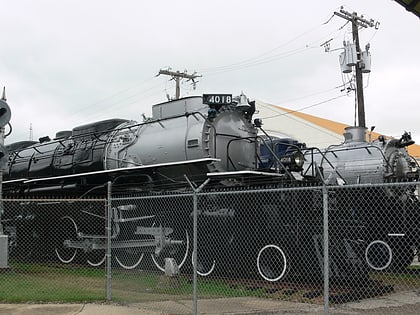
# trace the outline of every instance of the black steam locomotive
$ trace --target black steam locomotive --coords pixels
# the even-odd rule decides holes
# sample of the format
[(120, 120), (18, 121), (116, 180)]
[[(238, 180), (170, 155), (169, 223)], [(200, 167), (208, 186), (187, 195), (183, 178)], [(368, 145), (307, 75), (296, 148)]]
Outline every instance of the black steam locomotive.
[[(111, 119), (77, 127), (70, 131), (59, 131), (52, 140), (46, 136), (38, 141), (24, 141), (6, 145), (10, 158), (4, 174), (3, 193), (6, 198), (57, 196), (80, 198), (106, 195), (106, 182), (112, 182), (113, 191), (120, 194), (154, 192), (157, 198), (147, 199), (139, 206), (130, 201), (113, 206), (113, 224), (115, 236), (116, 261), (122, 268), (133, 269), (139, 265), (145, 252), (150, 252), (152, 260), (158, 269), (164, 270), (165, 259), (174, 256), (180, 268), (186, 263), (191, 252), (191, 202), (186, 203), (181, 194), (191, 188), (185, 179), (198, 185), (210, 178), (206, 191), (225, 189), (230, 197), (206, 197), (199, 205), (199, 219), (203, 227), (199, 234), (203, 244), (209, 244), (200, 251), (199, 275), (208, 275), (214, 271), (218, 262), (219, 270), (231, 270), (230, 262), (241, 257), (247, 262), (243, 265), (256, 265), (258, 274), (268, 281), (277, 281), (287, 276), (290, 263), (312, 276), (322, 274), (322, 268), (307, 268), (310, 264), (322, 265), (322, 201), (309, 187), (321, 187), (325, 185), (372, 183), (403, 180), (417, 182), (420, 169), (409, 156), (405, 147), (413, 143), (407, 133), (401, 140), (380, 139), (374, 143), (365, 141), (365, 131), (358, 128), (350, 128), (342, 145), (331, 147), (324, 151), (308, 147), (292, 139), (278, 139), (267, 134), (262, 128), (261, 120), (253, 118), (256, 108), (243, 94), (237, 97), (225, 94), (191, 97), (154, 105), (151, 116), (140, 123), (121, 119)], [(94, 222), (99, 215), (90, 210), (83, 211), (89, 218), (76, 216), (70, 205), (63, 205), (60, 212), (46, 215), (45, 205), (34, 205), (29, 201), (16, 209), (6, 209), (3, 218), (5, 229), (16, 247), (22, 247), (26, 253), (31, 236), (36, 235), (41, 246), (65, 263), (73, 262), (77, 251), (100, 253), (89, 257), (88, 261), (93, 267), (103, 263), (104, 240), (98, 237), (103, 230), (103, 225)], [(349, 233), (335, 232), (337, 248), (345, 248), (342, 254), (337, 250), (338, 261), (342, 262), (338, 269), (337, 278), (354, 268), (361, 277), (366, 275), (366, 268), (350, 263), (354, 256), (366, 266), (380, 271), (394, 265), (410, 265), (419, 236), (418, 226), (410, 227), (409, 241), (390, 243), (387, 229), (373, 235), (367, 225), (372, 224), (371, 212), (377, 218), (382, 217), (374, 204), (364, 201), (382, 193), (371, 187), (368, 197), (364, 190), (350, 193), (337, 190), (335, 208), (357, 208), (363, 215), (363, 224), (353, 219), (354, 226)], [(418, 199), (412, 189), (389, 199), (389, 219), (400, 211), (402, 202), (408, 216), (419, 216)], [(156, 221), (158, 216), (162, 219), (161, 206), (155, 203), (160, 193), (169, 191), (180, 194), (169, 211), (175, 219), (165, 224)], [(37, 232), (19, 242), (19, 227), (24, 220), (25, 226), (33, 225), (37, 231), (53, 230), (40, 238)], [(257, 194), (273, 189), (289, 188), (290, 190), (267, 199)], [(79, 226), (83, 220), (90, 222), (91, 233), (82, 233)], [(74, 231), (53, 242), (55, 231)], [(246, 195), (241, 197), (242, 190), (255, 188), (255, 198)], [(230, 255), (222, 257), (217, 249), (224, 248)], [(150, 219), (150, 226), (146, 228), (139, 223)], [(309, 259), (305, 262), (299, 259), (302, 254)], [(257, 241), (249, 243), (251, 237)], [(342, 200), (352, 200), (349, 204)]]

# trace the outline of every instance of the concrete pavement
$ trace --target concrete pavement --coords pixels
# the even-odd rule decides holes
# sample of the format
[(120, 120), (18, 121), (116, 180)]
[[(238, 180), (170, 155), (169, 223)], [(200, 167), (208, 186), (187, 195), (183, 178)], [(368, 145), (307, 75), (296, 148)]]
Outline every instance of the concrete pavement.
[[(0, 304), (0, 315), (115, 315), (183, 315), (192, 314), (193, 306), (191, 300), (181, 300), (177, 301), (150, 302), (125, 305), (107, 304), (35, 304)], [(325, 314), (323, 305), (282, 301), (245, 297), (239, 298), (230, 298), (203, 300), (198, 301), (198, 308), (199, 314), (212, 315), (254, 315), (300, 314)], [(330, 306), (330, 314), (357, 315), (390, 315), (397, 314), (401, 315), (420, 314), (420, 289), (392, 294), (386, 296), (338, 305)]]

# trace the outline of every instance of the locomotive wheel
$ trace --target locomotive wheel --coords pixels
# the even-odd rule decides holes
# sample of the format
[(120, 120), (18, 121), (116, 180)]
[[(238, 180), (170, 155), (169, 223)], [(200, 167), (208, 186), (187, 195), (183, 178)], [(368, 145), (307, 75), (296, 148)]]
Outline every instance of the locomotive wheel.
[(92, 266), (94, 267), (98, 267), (102, 265), (105, 261), (106, 256), (104, 250), (93, 250), (92, 252), (88, 253), (87, 263)]
[(141, 262), (144, 256), (144, 254), (140, 249), (136, 248), (128, 248), (124, 249), (115, 249), (115, 259), (120, 266), (125, 269), (130, 270), (136, 268)]
[(380, 271), (385, 269), (389, 267), (393, 259), (393, 255), (391, 247), (385, 242), (381, 240), (375, 240), (370, 243), (366, 248), (365, 253), (365, 258), (367, 263), (369, 267), (375, 270)]
[(138, 226), (138, 222), (125, 222), (124, 225), (124, 229), (122, 229), (115, 241), (115, 246), (112, 250), (112, 254), (119, 266), (123, 268), (129, 270), (134, 269), (140, 264), (143, 259), (144, 255), (144, 249), (141, 247), (134, 247), (137, 245), (132, 245), (130, 246), (131, 242), (140, 242), (145, 241), (151, 236), (140, 235), (142, 234), (136, 234), (136, 230)]
[(77, 248), (73, 248), (65, 246), (64, 243), (67, 240), (75, 240), (77, 237), (77, 233), (78, 229), (75, 221), (69, 216), (65, 216), (60, 218), (57, 228), (58, 233), (57, 234), (57, 242), (55, 248), (55, 252), (58, 259), (63, 263), (67, 264), (73, 261), (77, 254)]
[[(197, 274), (201, 276), (205, 277), (209, 275), (213, 272), (215, 268), (216, 262), (215, 260), (211, 261), (211, 259), (204, 259), (204, 258), (197, 255)], [(194, 267), (194, 250), (192, 253), (192, 264)]]
[(288, 264), (285, 252), (277, 245), (270, 244), (263, 247), (259, 252), (257, 258), (257, 266), (259, 274), (266, 280), (272, 282), (278, 281), (284, 277), (287, 273), (288, 268)]
[(412, 262), (414, 258), (414, 252), (412, 248), (408, 245), (403, 242), (393, 242), (388, 244), (387, 242), (380, 240), (377, 240), (370, 242), (365, 251), (365, 255), (366, 261), (369, 267), (375, 270), (380, 271), (384, 270), (388, 268), (394, 271), (402, 271), (406, 269)]
[(174, 232), (169, 236), (172, 241), (182, 241), (182, 244), (172, 244), (166, 245), (158, 255), (154, 253), (151, 254), (151, 257), (156, 267), (161, 271), (165, 272), (165, 258), (174, 258), (177, 264), (179, 269), (183, 266), (188, 256), (189, 250), (189, 240), (188, 231), (186, 230), (183, 232)]

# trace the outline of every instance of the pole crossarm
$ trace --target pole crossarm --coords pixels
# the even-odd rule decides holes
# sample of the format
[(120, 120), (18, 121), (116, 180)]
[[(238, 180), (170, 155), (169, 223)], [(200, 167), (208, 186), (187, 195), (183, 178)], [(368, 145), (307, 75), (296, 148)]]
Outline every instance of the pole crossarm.
[(373, 27), (377, 28), (379, 26), (378, 22), (375, 23), (374, 19), (367, 20), (362, 17), (364, 16), (358, 16), (356, 12), (350, 13), (342, 9), (341, 8), (340, 12), (334, 12), (334, 14), (349, 21), (356, 23), (357, 25), (365, 28), (369, 27)]
[(193, 83), (194, 89), (197, 82), (195, 80), (195, 79), (203, 76), (199, 75), (195, 72), (192, 74), (188, 74), (187, 71), (182, 72), (178, 71), (172, 71), (169, 69), (166, 70), (160, 69), (158, 75), (156, 76), (162, 75), (167, 75), (172, 77), (172, 80), (175, 80), (176, 84), (176, 94), (175, 99), (179, 99), (180, 97), (180, 80), (183, 79), (187, 79), (187, 81), (192, 81)]

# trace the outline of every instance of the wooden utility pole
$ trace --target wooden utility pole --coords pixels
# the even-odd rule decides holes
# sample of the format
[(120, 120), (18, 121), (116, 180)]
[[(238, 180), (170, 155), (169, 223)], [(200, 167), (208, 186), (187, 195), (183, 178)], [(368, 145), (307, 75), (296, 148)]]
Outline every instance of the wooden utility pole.
[(180, 80), (183, 79), (187, 79), (187, 81), (192, 81), (192, 83), (195, 89), (196, 83), (195, 79), (197, 78), (202, 76), (201, 75), (197, 75), (195, 71), (193, 74), (187, 74), (187, 72), (186, 71), (182, 72), (177, 71), (175, 72), (170, 70), (170, 68), (167, 70), (163, 70), (161, 69), (158, 74), (158, 75), (162, 74), (171, 76), (174, 81), (175, 79), (176, 85), (176, 90), (175, 99), (179, 99), (180, 97)]
[(365, 110), (364, 101), (363, 84), (362, 69), (360, 61), (361, 59), (361, 51), (360, 47), (358, 30), (359, 26), (364, 28), (376, 26), (374, 27), (377, 28), (379, 24), (373, 20), (367, 20), (362, 17), (364, 16), (358, 16), (356, 12), (350, 13), (342, 9), (341, 8), (340, 12), (334, 12), (334, 14), (351, 22), (352, 24), (352, 33), (353, 41), (356, 47), (357, 59), (357, 63), (355, 67), (356, 77), (356, 93), (357, 97), (358, 119), (358, 123), (360, 127), (366, 127), (365, 118)]

